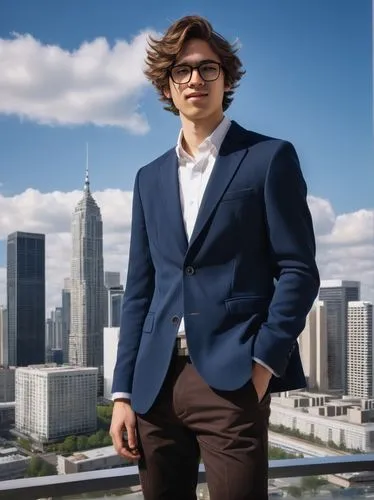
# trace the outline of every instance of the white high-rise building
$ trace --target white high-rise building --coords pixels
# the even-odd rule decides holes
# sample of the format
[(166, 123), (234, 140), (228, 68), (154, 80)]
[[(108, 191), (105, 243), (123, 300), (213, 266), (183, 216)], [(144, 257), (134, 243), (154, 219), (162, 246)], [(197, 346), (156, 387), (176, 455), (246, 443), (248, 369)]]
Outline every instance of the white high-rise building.
[(328, 389), (328, 372), (327, 349), (327, 332), (326, 309), (323, 301), (316, 301), (313, 307), (308, 315), (305, 328), (299, 338), (300, 355), (307, 380), (309, 389), (324, 392)]
[(35, 441), (43, 443), (62, 438), (69, 435), (91, 433), (95, 432), (97, 423), (96, 409), (97, 397), (98, 368), (78, 368), (66, 366), (40, 365), (33, 365), (28, 367), (16, 368), (15, 396), (16, 402), (15, 418), (16, 430), (21, 433), (31, 437)]
[(111, 400), (111, 391), (113, 379), (113, 373), (116, 361), (117, 355), (117, 350), (119, 337), (120, 327), (105, 327), (104, 330), (104, 367), (103, 371), (104, 375), (104, 389), (103, 394), (106, 399)]
[(348, 391), (348, 395), (368, 399), (374, 397), (373, 386), (373, 306), (371, 302), (363, 301), (353, 301), (348, 303)]
[(71, 275), (71, 320), (69, 340), (69, 363), (73, 365), (91, 367), (89, 366), (101, 367), (103, 363), (103, 335), (105, 298), (104, 289), (103, 252), (103, 227), (101, 213), (99, 208), (91, 194), (87, 169), (83, 196), (76, 207), (73, 215), (72, 226), (72, 252)]

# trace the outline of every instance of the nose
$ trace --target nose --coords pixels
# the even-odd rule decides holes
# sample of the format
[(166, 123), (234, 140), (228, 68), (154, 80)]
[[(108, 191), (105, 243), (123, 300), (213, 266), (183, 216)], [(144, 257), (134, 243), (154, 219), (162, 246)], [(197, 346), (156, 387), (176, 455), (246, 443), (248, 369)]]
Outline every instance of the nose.
[(190, 79), (190, 84), (195, 85), (204, 85), (205, 83), (203, 79), (202, 79), (198, 70), (198, 68), (194, 68), (192, 71), (191, 80)]

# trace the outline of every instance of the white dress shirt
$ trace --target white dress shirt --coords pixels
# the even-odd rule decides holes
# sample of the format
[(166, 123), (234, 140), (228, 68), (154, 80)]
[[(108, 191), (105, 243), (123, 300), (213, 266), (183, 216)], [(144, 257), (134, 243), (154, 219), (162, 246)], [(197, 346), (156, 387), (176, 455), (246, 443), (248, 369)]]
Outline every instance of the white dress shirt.
[[(203, 196), (223, 141), (230, 127), (231, 121), (225, 116), (218, 126), (209, 137), (206, 138), (199, 146), (195, 157), (190, 156), (184, 149), (182, 144), (183, 134), (183, 130), (180, 131), (177, 143), (176, 150), (179, 165), (178, 172), (180, 197), (182, 214), (186, 233), (188, 241), (190, 240), (196, 221)], [(178, 336), (185, 340), (185, 331), (184, 318), (182, 317), (178, 331)], [(124, 398), (130, 398), (130, 393), (114, 393), (111, 399)], [(265, 367), (274, 374), (272, 370), (260, 360), (254, 359)]]
[[(184, 149), (182, 145), (183, 131), (181, 130), (179, 134), (176, 150), (179, 164), (178, 172), (180, 196), (182, 213), (185, 229), (188, 241), (190, 240), (194, 228), (201, 203), (207, 184), (209, 180), (221, 146), (224, 139), (231, 124), (230, 120), (224, 117), (218, 126), (209, 137), (206, 138), (199, 146), (195, 157), (190, 156)], [(185, 335), (184, 319), (182, 317), (178, 332), (178, 336), (183, 338)]]

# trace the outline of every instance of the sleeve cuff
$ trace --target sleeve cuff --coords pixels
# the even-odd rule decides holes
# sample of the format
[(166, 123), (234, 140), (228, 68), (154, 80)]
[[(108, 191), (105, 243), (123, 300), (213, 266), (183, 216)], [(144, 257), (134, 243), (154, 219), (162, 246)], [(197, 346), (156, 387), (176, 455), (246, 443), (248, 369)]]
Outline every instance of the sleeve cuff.
[(259, 364), (263, 366), (264, 367), (276, 377), (278, 378), (280, 377), (274, 370), (261, 360), (255, 357), (253, 357), (253, 361), (254, 361)]
[(116, 392), (112, 394), (112, 401), (113, 401), (117, 399), (127, 399), (131, 400), (131, 395), (130, 393), (120, 392)]

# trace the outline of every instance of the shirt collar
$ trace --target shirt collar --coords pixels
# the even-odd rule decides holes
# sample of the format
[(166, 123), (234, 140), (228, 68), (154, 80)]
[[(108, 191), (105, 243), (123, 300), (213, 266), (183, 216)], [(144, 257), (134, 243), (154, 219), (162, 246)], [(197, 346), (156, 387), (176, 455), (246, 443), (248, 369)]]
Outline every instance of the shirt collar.
[[(199, 145), (198, 150), (199, 153), (203, 153), (205, 151), (211, 151), (217, 154), (228, 131), (231, 125), (231, 121), (225, 115), (223, 119), (220, 123), (212, 133)], [(176, 151), (177, 156), (179, 160), (184, 159), (191, 159), (190, 155), (185, 151), (182, 145), (183, 129), (181, 129), (179, 133), (177, 142)]]

